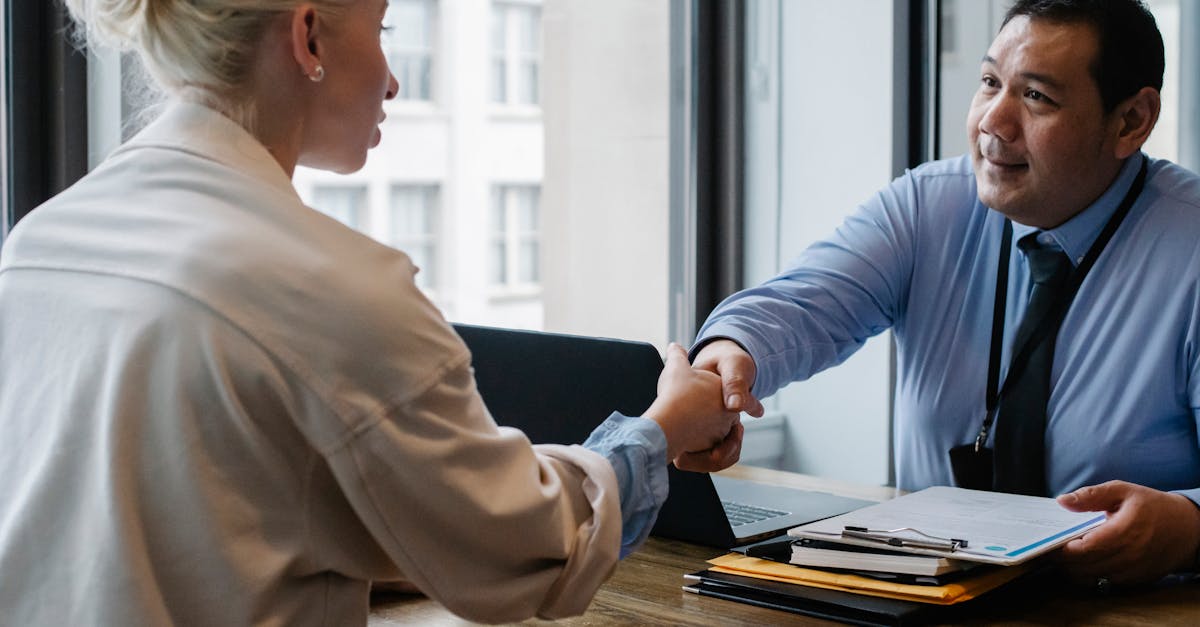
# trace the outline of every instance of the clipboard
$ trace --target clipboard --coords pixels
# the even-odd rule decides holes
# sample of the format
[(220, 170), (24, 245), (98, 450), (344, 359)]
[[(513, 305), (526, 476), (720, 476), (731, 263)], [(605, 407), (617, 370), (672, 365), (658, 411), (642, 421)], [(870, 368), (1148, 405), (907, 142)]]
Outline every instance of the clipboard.
[(797, 527), (787, 531), (790, 536), (828, 541), (1007, 566), (1019, 564), (1051, 551), (1106, 521), (1105, 513), (1067, 511), (1051, 498), (972, 490), (938, 485), (848, 513)]

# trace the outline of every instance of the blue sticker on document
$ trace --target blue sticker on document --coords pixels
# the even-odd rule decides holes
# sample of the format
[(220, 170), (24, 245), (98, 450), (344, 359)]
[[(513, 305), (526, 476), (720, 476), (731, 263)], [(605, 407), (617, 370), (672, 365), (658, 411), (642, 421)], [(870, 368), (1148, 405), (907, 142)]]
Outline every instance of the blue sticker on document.
[(993, 551), (1002, 552), (1007, 550), (1006, 547), (1002, 546), (991, 545), (984, 548), (989, 551)]

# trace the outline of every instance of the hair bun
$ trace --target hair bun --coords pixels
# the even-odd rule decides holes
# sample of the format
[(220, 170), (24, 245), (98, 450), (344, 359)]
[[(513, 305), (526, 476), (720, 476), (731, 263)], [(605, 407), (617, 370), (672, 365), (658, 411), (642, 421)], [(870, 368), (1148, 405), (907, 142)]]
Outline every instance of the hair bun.
[(171, 0), (64, 0), (66, 6), (77, 26), (80, 35), (85, 35), (88, 42), (123, 51), (133, 49), (142, 38), (148, 19), (148, 13), (155, 10), (154, 4)]

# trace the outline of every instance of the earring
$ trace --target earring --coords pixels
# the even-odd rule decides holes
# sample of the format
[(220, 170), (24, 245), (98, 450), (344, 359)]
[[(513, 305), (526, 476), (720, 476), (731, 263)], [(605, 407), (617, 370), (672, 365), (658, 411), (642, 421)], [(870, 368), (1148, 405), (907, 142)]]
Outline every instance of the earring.
[(325, 76), (325, 71), (322, 65), (318, 64), (311, 73), (307, 74), (308, 77), (312, 82), (317, 83), (321, 82)]

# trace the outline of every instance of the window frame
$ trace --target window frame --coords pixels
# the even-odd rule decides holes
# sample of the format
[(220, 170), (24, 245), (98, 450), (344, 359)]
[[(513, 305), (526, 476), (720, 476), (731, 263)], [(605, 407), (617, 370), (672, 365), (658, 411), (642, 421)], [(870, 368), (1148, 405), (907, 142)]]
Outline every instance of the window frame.
[(87, 109), (87, 57), (68, 40), (74, 26), (61, 2), (23, 2), (19, 0), (4, 0), (3, 49), (4, 64), (3, 97), (5, 101), (3, 125), (5, 142), (2, 238), (22, 218), (43, 202), (72, 184), (87, 172)]
[(11, 53), (8, 47), (8, 2), (0, 2), (0, 62), (0, 250), (7, 235), (11, 224), (16, 222), (10, 220), (9, 151), (9, 111), (10, 93), (8, 89), (8, 76), (12, 68), (10, 63)]

